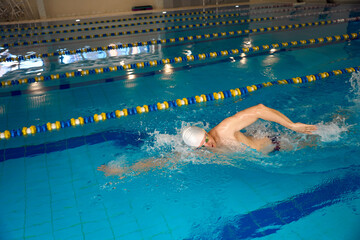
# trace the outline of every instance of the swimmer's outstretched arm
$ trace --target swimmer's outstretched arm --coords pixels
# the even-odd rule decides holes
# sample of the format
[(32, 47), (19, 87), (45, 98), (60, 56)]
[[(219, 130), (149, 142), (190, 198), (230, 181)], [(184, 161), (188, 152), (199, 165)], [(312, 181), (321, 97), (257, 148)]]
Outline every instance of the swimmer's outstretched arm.
[(281, 125), (294, 131), (303, 133), (310, 134), (318, 128), (314, 125), (310, 125), (301, 123), (294, 123), (287, 117), (285, 115), (274, 109), (269, 108), (262, 104), (257, 105), (249, 108), (239, 112), (233, 116), (228, 118), (223, 121), (225, 126), (226, 127), (233, 128), (234, 131), (238, 131), (250, 125), (259, 119), (259, 118), (265, 120), (275, 122)]

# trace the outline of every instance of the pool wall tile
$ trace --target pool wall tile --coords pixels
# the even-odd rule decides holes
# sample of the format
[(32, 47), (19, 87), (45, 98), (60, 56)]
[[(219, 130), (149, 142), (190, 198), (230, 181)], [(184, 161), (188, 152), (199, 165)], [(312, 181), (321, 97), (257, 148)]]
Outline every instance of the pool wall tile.
[(66, 214), (73, 216), (79, 216), (79, 210), (76, 203), (76, 200), (72, 198), (70, 198), (72, 196), (68, 196), (68, 198), (58, 201), (52, 202), (52, 210), (54, 218), (54, 219), (58, 218), (60, 219)]
[[(160, 238), (160, 236), (165, 236), (169, 237), (169, 233), (167, 228), (165, 224), (164, 223), (154, 224), (153, 226), (146, 228), (142, 228), (142, 232), (144, 235), (145, 236), (151, 236), (151, 238), (152, 240), (154, 236), (157, 236), (157, 238)], [(171, 236), (170, 238), (167, 239), (171, 239)]]
[(51, 222), (39, 222), (37, 223), (26, 227), (25, 234), (25, 238), (44, 239), (52, 239), (52, 227)]
[(34, 191), (38, 189), (43, 191), (43, 189), (48, 189), (48, 182), (47, 173), (45, 168), (39, 168), (33, 171), (29, 171), (27, 167), (27, 173), (26, 177), (27, 185), (27, 191)]
[[(107, 217), (106, 213), (102, 205), (103, 204), (96, 204), (96, 206), (92, 207), (92, 209), (87, 211), (83, 210), (81, 210), (81, 215), (84, 222), (95, 222), (99, 220), (100, 219), (104, 219), (102, 220), (106, 221)], [(85, 205), (86, 206), (90, 205), (85, 203), (87, 202), (84, 202), (80, 208), (81, 209), (85, 209)]]
[[(23, 228), (19, 228), (15, 230), (3, 231), (4, 230), (0, 228), (0, 235), (2, 239), (7, 240), (23, 240), (24, 238), (24, 232)], [(5, 228), (8, 229), (10, 228)]]
[(171, 233), (167, 232), (158, 232), (160, 233), (150, 236), (151, 240), (170, 240), (175, 239)]
[(116, 236), (120, 236), (123, 235), (125, 236), (132, 233), (140, 233), (140, 230), (138, 224), (136, 223), (134, 218), (130, 216), (131, 217), (126, 218), (126, 221), (118, 222), (111, 221), (112, 227), (114, 231)]
[(71, 226), (67, 227), (61, 227), (59, 228), (54, 222), (54, 230), (55, 228), (54, 235), (57, 236), (61, 237), (61, 239), (85, 239), (83, 233), (82, 228), (80, 223), (78, 223), (68, 220), (68, 222), (71, 222)]
[(51, 196), (48, 194), (50, 193), (45, 193), (37, 194), (36, 192), (32, 193), (27, 192), (26, 197), (26, 203), (27, 211), (35, 211), (32, 209), (42, 210), (46, 207), (48, 207), (50, 210), (50, 206)]
[(24, 225), (24, 218), (25, 220), (24, 214), (23, 216), (24, 211), (22, 211), (22, 216), (18, 216), (20, 215), (18, 212), (16, 216), (12, 213), (11, 212), (7, 213), (1, 213), (5, 216), (7, 216), (6, 221), (5, 219), (2, 223), (2, 228), (5, 229), (10, 232), (16, 232), (21, 229), (23, 233)]
[(88, 222), (89, 221), (84, 221), (83, 228), (86, 236), (90, 238), (88, 239), (101, 239), (101, 236), (110, 236), (112, 235), (112, 231), (110, 226), (107, 220), (105, 219), (100, 218), (96, 221), (92, 221)]
[[(141, 231), (138, 230), (133, 232), (129, 232), (125, 234), (124, 234), (120, 232), (120, 234), (116, 234), (115, 235), (117, 240), (118, 239), (128, 240), (139, 239), (144, 239), (143, 234), (142, 235)], [(114, 233), (119, 233), (118, 232), (114, 230), (116, 232)]]

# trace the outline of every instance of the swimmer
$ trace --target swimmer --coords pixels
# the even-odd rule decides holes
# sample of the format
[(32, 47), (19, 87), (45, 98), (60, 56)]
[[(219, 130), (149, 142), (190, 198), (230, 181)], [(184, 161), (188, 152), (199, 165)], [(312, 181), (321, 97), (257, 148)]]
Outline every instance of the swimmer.
[(225, 149), (228, 147), (229, 143), (234, 144), (234, 143), (252, 148), (260, 152), (267, 153), (278, 151), (283, 147), (280, 141), (280, 137), (268, 137), (256, 138), (245, 134), (239, 131), (251, 125), (259, 119), (275, 122), (287, 128), (300, 133), (311, 134), (318, 128), (314, 125), (310, 125), (301, 123), (294, 123), (287, 117), (278, 111), (265, 106), (262, 104), (258, 104), (258, 105), (248, 108), (239, 112), (232, 116), (225, 119), (208, 132), (201, 128), (194, 126), (190, 126), (183, 130), (182, 137), (184, 141), (188, 146), (196, 148), (205, 147), (209, 149)]
[[(256, 138), (240, 132), (243, 129), (251, 125), (259, 119), (275, 122), (297, 132), (308, 134), (312, 134), (317, 128), (316, 126), (299, 123), (294, 123), (279, 111), (266, 107), (262, 103), (239, 112), (232, 116), (225, 119), (208, 132), (201, 128), (195, 126), (191, 126), (184, 129), (182, 133), (182, 137), (185, 143), (190, 146), (196, 148), (205, 147), (213, 152), (224, 152), (224, 150), (229, 149), (227, 145), (230, 143), (236, 143), (241, 146), (247, 146), (260, 152), (267, 153), (284, 149), (286, 146), (280, 142), (280, 137), (270, 137)], [(162, 168), (172, 161), (176, 161), (179, 157), (175, 156), (179, 153), (172, 153), (172, 155), (156, 159), (152, 158), (143, 160), (136, 163), (131, 166), (123, 167), (104, 165), (102, 165), (96, 170), (104, 172), (106, 176), (117, 176), (121, 179), (128, 175), (128, 174), (135, 175), (157, 168)]]

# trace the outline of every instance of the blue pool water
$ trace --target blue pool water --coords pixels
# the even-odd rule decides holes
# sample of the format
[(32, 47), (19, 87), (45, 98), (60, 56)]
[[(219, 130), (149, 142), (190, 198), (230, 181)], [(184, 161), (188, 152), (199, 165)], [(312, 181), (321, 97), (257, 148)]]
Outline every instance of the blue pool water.
[[(360, 235), (359, 227), (360, 185), (360, 136), (360, 72), (354, 72), (323, 78), (311, 83), (278, 85), (263, 88), (245, 95), (112, 119), (78, 126), (0, 140), (0, 239), (235, 239), (358, 239)], [(1, 87), (0, 92), (0, 132), (87, 116), (205, 94), (274, 81), (360, 66), (360, 40), (352, 40), (290, 48), (277, 51), (224, 57), (112, 72), (81, 77), (55, 79), (36, 83)], [(236, 37), (215, 38), (69, 55), (19, 62), (1, 62), (0, 81), (6, 81), (90, 69), (101, 68), (210, 52), (354, 33), (359, 33), (359, 21), (354, 21), (283, 31), (271, 31)], [(295, 133), (276, 124), (259, 121), (245, 130), (256, 136), (279, 133), (294, 146), (295, 151), (283, 151), (266, 155), (248, 149), (225, 154), (217, 154), (202, 150), (195, 151), (184, 145), (179, 134), (184, 126), (195, 124), (209, 130), (226, 117), (259, 103), (279, 110), (295, 122), (317, 124), (318, 130), (313, 137)], [(109, 38), (72, 41), (2, 49), (2, 56), (50, 53), (60, 49), (68, 50), (188, 36), (293, 24), (359, 17), (359, 5), (342, 5), (305, 10), (300, 8), (278, 13), (274, 9), (242, 11), (251, 15), (237, 18), (244, 19), (272, 16), (288, 16), (283, 19), (236, 25), (217, 26), (180, 31), (168, 31)], [(104, 176), (97, 168), (103, 164), (113, 167), (128, 167), (138, 163), (158, 162), (165, 160), (162, 166), (138, 172), (127, 172), (121, 178)], [(156, 24), (126, 28), (126, 30), (151, 28), (197, 23), (198, 22)], [(238, 8), (218, 8), (220, 14), (234, 11)], [(99, 34), (110, 30), (98, 30), (87, 34)], [(47, 35), (44, 39), (58, 38), (58, 35)], [(42, 37), (29, 37), (28, 41), (38, 40)], [(310, 16), (298, 16), (305, 13), (315, 13)], [(73, 36), (86, 35), (82, 31)], [(312, 143), (303, 147), (303, 142)]]

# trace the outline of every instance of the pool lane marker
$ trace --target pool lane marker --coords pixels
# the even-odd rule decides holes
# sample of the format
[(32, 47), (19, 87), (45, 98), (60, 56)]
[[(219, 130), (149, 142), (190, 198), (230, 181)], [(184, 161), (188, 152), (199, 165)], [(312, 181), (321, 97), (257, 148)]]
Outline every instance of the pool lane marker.
[(267, 51), (271, 53), (278, 50), (294, 47), (309, 45), (322, 44), (343, 41), (349, 41), (357, 39), (360, 37), (360, 32), (358, 33), (354, 33), (323, 37), (304, 40), (285, 42), (259, 46), (249, 47), (251, 48), (245, 47), (241, 49), (231, 49), (214, 52), (202, 53), (195, 55), (191, 55), (184, 57), (177, 57), (158, 60), (154, 60), (143, 62), (131, 63), (120, 66), (116, 66), (100, 68), (69, 72), (58, 74), (54, 74), (43, 76), (37, 76), (33, 78), (28, 78), (15, 80), (1, 81), (1, 86), (2, 88), (25, 84), (31, 84), (37, 82), (56, 80), (77, 77), (83, 77), (89, 75), (101, 74), (111, 72), (140, 68), (155, 67), (168, 64), (199, 61), (208, 59), (212, 59), (220, 57), (239, 56), (246, 56), (246, 54), (250, 54), (261, 51)]
[[(257, 22), (277, 19), (290, 18), (294, 17), (294, 15), (287, 15), (289, 16), (269, 17), (257, 18), (249, 19), (233, 20), (217, 22), (200, 23), (194, 24), (182, 25), (163, 27), (147, 29), (133, 30), (121, 32), (116, 32), (99, 34), (95, 34), (83, 36), (67, 37), (42, 40), (29, 41), (10, 43), (5, 43), (0, 46), (7, 49), (11, 47), (15, 47), (35, 45), (45, 44), (50, 43), (63, 42), (77, 40), (83, 40), (105, 38), (109, 37), (124, 36), (129, 36), (134, 34), (153, 33), (174, 30), (181, 30), (202, 28), (205, 27), (220, 26), (241, 24), (253, 22)], [(309, 16), (309, 12), (304, 14), (300, 14), (297, 16)], [(325, 22), (336, 21), (336, 20), (329, 20)]]
[[(12, 32), (32, 30), (39, 30), (59, 28), (65, 27), (84, 26), (97, 24), (112, 23), (119, 22), (134, 21), (152, 19), (171, 17), (189, 16), (196, 15), (214, 13), (214, 10), (208, 11), (200, 11), (180, 13), (169, 13), (160, 15), (150, 16), (145, 16), (126, 18), (109, 20), (95, 21), (85, 22), (81, 22), (69, 24), (61, 24), (45, 26), (37, 27), (31, 27), (14, 28), (8, 29), (0, 28), (0, 32)], [(294, 4), (279, 4), (275, 5), (271, 5), (254, 7), (246, 8), (240, 8), (232, 11), (245, 11), (259, 9), (277, 8), (288, 7), (292, 7)], [(309, 9), (313, 9), (325, 7), (329, 7), (338, 6), (335, 4), (326, 4), (324, 5), (317, 5), (309, 7)], [(19, 25), (20, 24), (16, 24), (16, 27)], [(300, 8), (295, 8), (298, 9)]]
[(49, 122), (42, 125), (32, 125), (29, 127), (24, 127), (17, 129), (3, 131), (5, 132), (0, 132), (0, 139), (8, 139), (17, 137), (34, 135), (38, 133), (57, 131), (65, 128), (82, 126), (87, 124), (101, 122), (110, 119), (126, 117), (126, 116), (146, 113), (189, 105), (203, 102), (223, 100), (231, 97), (238, 98), (265, 87), (276, 86), (274, 85), (296, 84), (300, 84), (314, 81), (330, 77), (331, 76), (360, 71), (360, 66), (356, 67), (351, 67), (339, 70), (336, 70), (298, 77), (268, 82), (222, 91), (181, 98), (174, 100), (159, 102), (158, 103), (111, 111), (106, 113), (104, 112), (90, 116), (88, 116), (73, 118), (63, 121)]
[[(252, 15), (256, 14), (275, 13), (281, 12), (294, 11), (294, 8), (289, 8), (285, 9), (281, 9), (270, 11), (266, 11), (246, 13), (224, 14), (213, 16), (205, 16), (176, 19), (162, 20), (146, 22), (141, 22), (116, 25), (104, 26), (94, 27), (90, 27), (75, 29), (66, 30), (35, 33), (13, 34), (0, 36), (0, 39), (18, 38), (25, 37), (31, 37), (48, 35), (59, 34), (64, 34), (81, 32), (85, 32), (99, 30), (103, 30), (121, 28), (128, 27), (149, 25), (167, 23), (175, 23), (188, 21), (201, 20), (209, 20), (216, 19), (229, 18)], [(307, 13), (306, 16), (316, 15), (321, 14), (336, 13), (341, 12), (348, 11), (352, 10), (353, 11), (357, 9), (339, 9), (335, 10), (323, 12), (317, 12)], [(275, 20), (283, 18), (288, 16), (277, 16), (279, 17), (261, 18), (260, 17), (261, 21), (271, 20)], [(297, 10), (305, 10), (314, 9), (314, 7), (304, 7), (300, 8), (295, 9)], [(240, 23), (247, 23), (255, 21), (254, 19), (258, 19), (260, 18), (256, 18), (245, 21)], [(304, 16), (304, 14), (295, 14), (290, 16), (292, 17)], [(78, 38), (74, 38), (75, 41)]]

